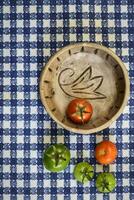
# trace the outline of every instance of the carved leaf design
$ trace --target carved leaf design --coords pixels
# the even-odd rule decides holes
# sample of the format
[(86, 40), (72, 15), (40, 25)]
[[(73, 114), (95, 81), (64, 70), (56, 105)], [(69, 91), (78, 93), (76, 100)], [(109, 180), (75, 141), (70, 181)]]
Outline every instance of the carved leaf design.
[[(61, 88), (64, 92), (66, 94), (70, 96), (78, 98), (95, 99), (102, 99), (106, 98), (106, 96), (98, 91), (98, 90), (102, 84), (103, 80), (103, 76), (96, 76), (92, 77), (92, 67), (90, 66), (85, 70), (74, 80), (70, 83), (66, 84), (62, 84), (60, 81), (60, 78), (62, 74), (62, 72), (61, 72), (58, 80)], [(75, 74), (74, 72), (73, 75)], [(65, 70), (64, 71), (65, 73)]]

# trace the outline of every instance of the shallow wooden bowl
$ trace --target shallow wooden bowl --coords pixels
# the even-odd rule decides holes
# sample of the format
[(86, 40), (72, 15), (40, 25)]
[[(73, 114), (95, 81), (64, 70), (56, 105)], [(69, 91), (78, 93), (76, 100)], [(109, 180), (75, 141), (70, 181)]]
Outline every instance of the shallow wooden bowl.
[[(93, 43), (76, 43), (76, 44), (67, 46), (63, 48), (54, 55), (49, 61), (46, 65), (42, 72), (40, 80), (40, 92), (41, 100), (47, 111), (52, 118), (59, 124), (66, 129), (72, 132), (86, 134), (97, 132), (102, 130), (106, 128), (113, 122), (117, 119), (122, 112), (127, 102), (129, 94), (129, 80), (128, 75), (126, 69), (124, 65), (118, 56), (114, 54), (111, 50), (103, 46)], [(93, 114), (91, 120), (87, 124), (81, 125), (77, 125), (71, 122), (66, 116), (66, 109), (69, 102), (75, 98), (84, 98), (88, 100), (92, 104), (93, 108)]]

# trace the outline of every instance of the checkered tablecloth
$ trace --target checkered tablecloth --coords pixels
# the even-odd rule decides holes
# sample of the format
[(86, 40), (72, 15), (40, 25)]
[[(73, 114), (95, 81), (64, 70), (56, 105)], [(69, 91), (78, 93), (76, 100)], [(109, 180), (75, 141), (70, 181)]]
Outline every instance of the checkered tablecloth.
[[(134, 200), (134, 49), (134, 0), (10, 0), (1, 0), (0, 3), (0, 200), (117, 200)], [(39, 78), (41, 70), (51, 56), (60, 48), (68, 44), (81, 41), (97, 42), (111, 48), (122, 60), (125, 64), (129, 72), (131, 83), (131, 97), (123, 113), (117, 121), (110, 126), (110, 128), (96, 134), (88, 135), (73, 134), (59, 127), (49, 116), (42, 105), (39, 96)], [(71, 152), (71, 159), (70, 164), (65, 171), (58, 173), (51, 173), (43, 168), (42, 159), (43, 150), (50, 145), (56, 143), (63, 143), (67, 145)], [(94, 156), (94, 149), (96, 144), (105, 138), (109, 139), (117, 144), (118, 150), (118, 157), (115, 163), (111, 165), (106, 169), (102, 166), (96, 163)], [(85, 186), (76, 182), (73, 176), (73, 171), (75, 164), (83, 160), (89, 162), (94, 166), (95, 172), (95, 178)], [(98, 173), (107, 170), (115, 174), (117, 181), (117, 187), (112, 193), (108, 194), (99, 193), (96, 189), (95, 184), (95, 180)]]

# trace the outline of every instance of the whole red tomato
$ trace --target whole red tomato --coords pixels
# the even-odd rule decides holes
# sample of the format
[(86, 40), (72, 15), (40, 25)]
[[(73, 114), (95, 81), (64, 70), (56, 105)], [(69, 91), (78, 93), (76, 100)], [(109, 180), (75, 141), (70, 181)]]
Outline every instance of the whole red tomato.
[(101, 164), (102, 164), (106, 165), (111, 163), (116, 159), (117, 155), (117, 149), (115, 144), (110, 141), (103, 141), (98, 144), (97, 145), (95, 151), (95, 156), (97, 161)]
[(67, 109), (66, 113), (67, 113), (68, 118), (72, 121), (77, 124), (82, 124), (87, 123), (90, 119), (92, 115), (93, 111), (92, 107), (90, 103), (84, 99), (75, 99), (71, 101), (68, 106)]

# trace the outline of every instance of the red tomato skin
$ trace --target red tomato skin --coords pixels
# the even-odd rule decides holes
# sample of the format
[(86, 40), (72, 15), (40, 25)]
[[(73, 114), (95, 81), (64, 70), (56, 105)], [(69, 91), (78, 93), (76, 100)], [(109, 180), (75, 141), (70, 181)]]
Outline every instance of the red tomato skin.
[(116, 159), (118, 152), (115, 144), (110, 141), (105, 140), (103, 141), (98, 144), (97, 145), (95, 151), (95, 156), (97, 161), (101, 164), (105, 165), (110, 164)]
[[(69, 104), (67, 108), (67, 109), (66, 113), (68, 118), (72, 121), (77, 124), (82, 124), (87, 123), (90, 119), (92, 115), (93, 111), (92, 105), (87, 101), (84, 99), (73, 99)], [(80, 107), (85, 107), (85, 111), (84, 109), (85, 112), (83, 114), (83, 121), (81, 117), (81, 116), (77, 114), (78, 109), (78, 105)]]

